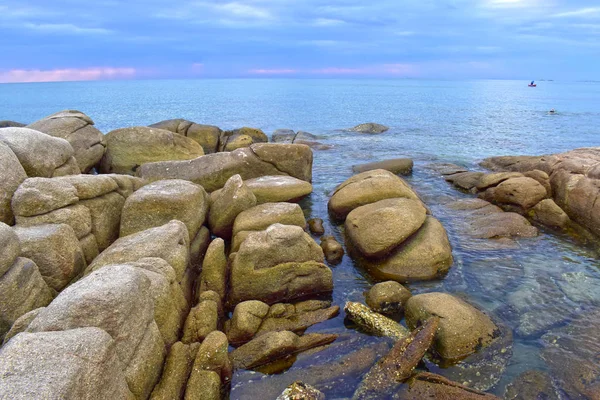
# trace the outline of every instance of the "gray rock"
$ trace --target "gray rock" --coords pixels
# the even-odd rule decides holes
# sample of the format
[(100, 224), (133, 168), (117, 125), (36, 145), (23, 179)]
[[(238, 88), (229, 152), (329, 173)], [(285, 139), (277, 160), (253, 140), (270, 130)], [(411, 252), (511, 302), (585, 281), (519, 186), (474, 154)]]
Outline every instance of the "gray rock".
[(102, 329), (92, 327), (55, 332), (22, 333), (13, 338), (0, 352), (0, 392), (4, 399), (80, 399), (93, 400), (126, 399), (131, 400), (135, 398), (129, 389), (123, 374), (124, 366), (117, 356), (114, 340)]
[(286, 225), (291, 225), (298, 226), (304, 229), (306, 226), (306, 221), (301, 208), (298, 204), (294, 204), (285, 202), (279, 202), (275, 203), (265, 203), (246, 210), (238, 214), (233, 225), (233, 235), (235, 237), (239, 233), (243, 231), (258, 231), (263, 230), (275, 223)]
[(82, 239), (89, 235), (92, 231), (92, 220), (90, 210), (86, 207), (80, 204), (75, 204), (67, 207), (57, 209), (48, 213), (29, 217), (16, 215), (16, 224), (22, 226), (33, 226), (45, 224), (66, 224), (72, 227), (78, 239)]
[(211, 206), (209, 211), (208, 222), (212, 233), (224, 239), (231, 239), (233, 227), (236, 217), (242, 212), (253, 207), (257, 204), (256, 197), (248, 187), (244, 183), (240, 175), (236, 174), (227, 180), (223, 189), (214, 192), (211, 196)]
[(45, 309), (45, 307), (41, 307), (30, 311), (26, 313), (21, 316), (15, 321), (10, 329), (6, 334), (3, 341), (2, 345), (4, 345), (13, 337), (20, 333), (25, 331), (31, 322), (38, 316), (41, 311)]
[(278, 130), (274, 131), (271, 137), (271, 142), (276, 143), (284, 143), (291, 144), (296, 136), (296, 134), (293, 130), (289, 129), (276, 129)]
[(14, 215), (11, 206), (11, 200), (18, 187), (27, 177), (25, 172), (14, 152), (4, 143), (0, 142), (0, 172), (0, 222), (12, 225), (14, 222)]
[(363, 133), (367, 133), (374, 134), (382, 133), (390, 129), (389, 128), (389, 127), (380, 124), (374, 123), (364, 123), (356, 126), (350, 129), (352, 131)]
[(19, 122), (8, 120), (3, 120), (1, 121), (0, 122), (0, 128), (19, 127), (24, 127), (27, 125)]
[(0, 277), (6, 273), (11, 267), (20, 254), (20, 245), (18, 237), (10, 227), (0, 221), (0, 249), (3, 249), (0, 252)]
[(19, 187), (14, 194), (12, 200), (12, 208), (15, 215), (27, 217), (45, 214), (50, 212), (78, 202), (77, 190), (74, 186), (67, 182), (61, 181), (57, 179), (39, 178), (27, 178)]
[(65, 110), (44, 118), (27, 126), (29, 128), (45, 133), (54, 137), (65, 139), (70, 143), (74, 150), (74, 156), (82, 173), (86, 173), (96, 166), (104, 154), (105, 146), (105, 139), (103, 134), (93, 126), (94, 122), (85, 114), (79, 111), (73, 110)]
[(115, 191), (90, 199), (80, 200), (79, 204), (88, 209), (91, 219), (91, 230), (96, 240), (98, 249), (102, 251), (112, 244), (119, 237), (119, 233), (122, 211), (125, 203), (125, 199), (122, 195)]
[(213, 291), (219, 295), (221, 302), (225, 299), (229, 274), (228, 263), (225, 251), (225, 242), (219, 238), (215, 238), (210, 244), (208, 248), (202, 264), (202, 270), (199, 279), (198, 292)]
[(148, 126), (152, 128), (164, 129), (187, 137), (195, 141), (202, 146), (205, 154), (209, 154), (217, 152), (218, 150), (219, 139), (222, 133), (222, 130), (216, 126), (199, 124), (183, 119), (173, 119), (162, 121)]

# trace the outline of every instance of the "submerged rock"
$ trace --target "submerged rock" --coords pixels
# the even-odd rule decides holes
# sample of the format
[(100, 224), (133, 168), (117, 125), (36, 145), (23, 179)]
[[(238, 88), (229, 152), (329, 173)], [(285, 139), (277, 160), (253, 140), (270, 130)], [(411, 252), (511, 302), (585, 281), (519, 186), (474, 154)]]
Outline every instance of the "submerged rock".
[(387, 126), (375, 123), (364, 123), (356, 126), (348, 130), (363, 133), (367, 133), (374, 134), (386, 132), (386, 131), (390, 129)]
[(276, 400), (325, 400), (324, 394), (315, 388), (300, 381), (296, 381), (286, 388), (281, 395), (278, 396)]
[(394, 281), (388, 281), (375, 284), (366, 294), (366, 302), (369, 307), (375, 311), (384, 314), (396, 314), (404, 311), (404, 308), (407, 301), (412, 295), (410, 291), (399, 283)]
[(410, 331), (395, 321), (391, 319), (373, 311), (368, 307), (362, 304), (354, 302), (347, 302), (344, 309), (346, 316), (361, 328), (370, 333), (375, 335), (389, 337), (398, 340), (405, 339), (410, 333)]
[(423, 372), (412, 377), (407, 384), (402, 386), (400, 390), (393, 395), (393, 400), (421, 400), (427, 398), (443, 400), (453, 400), (457, 399), (464, 400), (501, 400), (492, 394), (485, 393), (462, 385), (456, 382), (451, 381), (439, 375)]
[(340, 263), (345, 253), (343, 246), (332, 236), (323, 236), (321, 238), (320, 245), (324, 253), (326, 259), (329, 264), (335, 265)]
[(309, 230), (310, 230), (312, 234), (319, 236), (323, 235), (325, 232), (325, 230), (323, 226), (323, 220), (319, 218), (313, 218), (307, 221), (308, 222)]
[(539, 400), (559, 400), (562, 398), (555, 387), (550, 376), (546, 372), (531, 370), (525, 372), (514, 379), (507, 387), (505, 391), (504, 398), (506, 400), (528, 400), (532, 399)]

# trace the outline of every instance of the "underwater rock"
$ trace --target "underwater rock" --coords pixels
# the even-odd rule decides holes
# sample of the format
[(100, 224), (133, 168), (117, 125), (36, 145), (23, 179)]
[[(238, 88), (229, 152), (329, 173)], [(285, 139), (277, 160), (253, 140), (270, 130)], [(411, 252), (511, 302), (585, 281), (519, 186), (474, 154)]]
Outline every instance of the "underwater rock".
[(373, 311), (368, 307), (362, 304), (354, 302), (347, 302), (344, 309), (348, 318), (358, 325), (362, 329), (370, 333), (380, 336), (384, 336), (399, 340), (406, 338), (410, 333), (410, 331), (395, 321), (391, 319)]

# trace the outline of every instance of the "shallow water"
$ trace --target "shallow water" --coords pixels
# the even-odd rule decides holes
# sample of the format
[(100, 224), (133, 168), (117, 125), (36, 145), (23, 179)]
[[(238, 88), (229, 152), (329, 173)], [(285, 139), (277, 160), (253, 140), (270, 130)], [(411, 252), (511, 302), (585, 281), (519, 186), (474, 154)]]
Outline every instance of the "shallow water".
[[(520, 373), (530, 369), (547, 370), (548, 366), (541, 356), (543, 334), (566, 325), (578, 315), (599, 315), (596, 311), (600, 306), (600, 263), (596, 250), (582, 245), (572, 238), (542, 229), (540, 237), (518, 240), (516, 249), (481, 250), (460, 232), (460, 213), (447, 207), (448, 201), (471, 197), (454, 189), (436, 172), (426, 167), (433, 162), (454, 162), (475, 170), (480, 160), (491, 155), (547, 154), (580, 147), (600, 145), (600, 84), (543, 82), (536, 88), (528, 88), (525, 82), (510, 81), (314, 80), (210, 80), (206, 81), (151, 81), (0, 85), (0, 118), (29, 122), (65, 108), (79, 109), (91, 116), (102, 131), (128, 126), (148, 124), (171, 118), (184, 118), (229, 129), (245, 125), (262, 128), (269, 135), (276, 127), (304, 130), (323, 136), (320, 141), (335, 146), (329, 151), (315, 151), (313, 174), (314, 193), (301, 203), (308, 217), (323, 217), (327, 232), (343, 243), (341, 228), (328, 220), (327, 209), (329, 194), (336, 186), (352, 175), (351, 165), (389, 158), (410, 157), (415, 160), (414, 174), (407, 179), (447, 229), (453, 249), (455, 264), (443, 280), (408, 285), (413, 292), (444, 291), (460, 295), (477, 304), (504, 323), (513, 331), (514, 341), (512, 356), (500, 381), (491, 391), (501, 395), (507, 383)], [(343, 312), (337, 318), (313, 327), (310, 331), (345, 332), (340, 346), (307, 356), (300, 356), (292, 368), (276, 379), (257, 373), (239, 372), (234, 378), (231, 398), (245, 398), (241, 388), (272, 381), (274, 385), (284, 386), (309, 366), (353, 349), (366, 349), (385, 340), (367, 336), (353, 329), (345, 329)], [(341, 264), (333, 267), (335, 288), (332, 296), (334, 304), (342, 306), (348, 300), (363, 301), (363, 293), (373, 282), (346, 256)], [(380, 135), (363, 135), (339, 130), (368, 120), (391, 126), (390, 131)], [(350, 397), (359, 377), (351, 374), (342, 381), (328, 386), (328, 398)], [(547, 115), (550, 108), (557, 109), (558, 115)]]

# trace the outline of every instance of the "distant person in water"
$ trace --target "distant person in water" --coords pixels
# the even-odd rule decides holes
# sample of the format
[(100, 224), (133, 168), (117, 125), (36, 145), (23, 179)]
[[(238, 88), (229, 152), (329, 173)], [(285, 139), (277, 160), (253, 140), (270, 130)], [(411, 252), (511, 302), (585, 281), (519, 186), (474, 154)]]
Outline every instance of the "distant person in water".
[(555, 114), (556, 113), (554, 108), (553, 108), (548, 112), (551, 114)]

